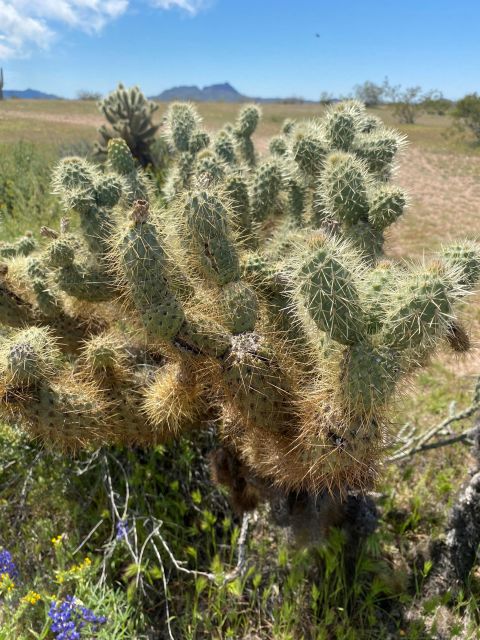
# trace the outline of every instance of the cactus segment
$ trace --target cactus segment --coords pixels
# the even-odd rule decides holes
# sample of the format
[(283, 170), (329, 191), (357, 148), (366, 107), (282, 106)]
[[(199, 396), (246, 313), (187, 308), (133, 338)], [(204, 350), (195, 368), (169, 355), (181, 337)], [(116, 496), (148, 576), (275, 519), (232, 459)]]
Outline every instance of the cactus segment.
[(291, 424), (292, 411), (291, 402), (291, 397), (285, 377), (273, 353), (266, 343), (255, 334), (247, 333), (232, 338), (232, 346), (224, 362), (223, 369), (223, 379), (224, 391), (228, 401), (234, 409), (246, 423), (259, 428), (280, 432), (287, 430)]
[(240, 275), (240, 269), (238, 255), (228, 229), (228, 214), (220, 198), (213, 194), (206, 191), (201, 191), (192, 195), (187, 204), (185, 214), (187, 227), (192, 247), (199, 259), (201, 268), (207, 278), (221, 285), (238, 279)]
[(369, 207), (367, 194), (368, 178), (364, 165), (354, 155), (338, 152), (329, 155), (325, 162), (325, 167), (321, 179), (322, 188), (325, 205), (334, 218), (347, 225), (353, 225), (363, 220), (367, 220)]
[(133, 302), (139, 312), (144, 326), (148, 335), (154, 338), (168, 341), (176, 335), (185, 319), (183, 309), (171, 291), (168, 281), (166, 272), (168, 263), (166, 254), (158, 238), (154, 225), (148, 221), (148, 204), (144, 201), (137, 201), (131, 214), (132, 218), (118, 238), (114, 258), (122, 275), (125, 279)]
[[(324, 246), (317, 247), (302, 264), (297, 274), (299, 286), (299, 291), (310, 316), (321, 330), (326, 332), (332, 339), (342, 344), (352, 344), (362, 339), (366, 329), (365, 325), (366, 321), (359, 294), (355, 281), (354, 272), (349, 268), (348, 260), (342, 259), (341, 251), (327, 242)], [(352, 261), (352, 266), (356, 266)]]

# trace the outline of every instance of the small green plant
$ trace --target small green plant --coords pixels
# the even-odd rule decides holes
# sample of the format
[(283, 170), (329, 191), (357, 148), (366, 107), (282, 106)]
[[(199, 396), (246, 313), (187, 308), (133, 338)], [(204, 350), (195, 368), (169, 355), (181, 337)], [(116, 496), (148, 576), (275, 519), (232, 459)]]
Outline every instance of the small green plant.
[(0, 223), (2, 227), (1, 239), (6, 239), (14, 234), (19, 226), (28, 220), (31, 229), (33, 225), (38, 228), (41, 224), (50, 223), (57, 219), (60, 212), (58, 202), (51, 194), (51, 175), (52, 165), (59, 157), (49, 151), (42, 151), (29, 142), (21, 141), (12, 145), (1, 145), (0, 150)]

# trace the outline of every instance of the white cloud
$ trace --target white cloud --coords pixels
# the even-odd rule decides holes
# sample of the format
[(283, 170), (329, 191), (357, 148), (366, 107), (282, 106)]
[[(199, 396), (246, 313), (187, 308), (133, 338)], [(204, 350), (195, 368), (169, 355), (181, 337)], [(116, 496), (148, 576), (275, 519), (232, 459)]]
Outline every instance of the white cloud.
[[(107, 23), (121, 16), (136, 0), (0, 0), (0, 59), (26, 56), (36, 49), (47, 49), (53, 42), (61, 25), (90, 33), (99, 32)], [(151, 6), (163, 10), (178, 8), (192, 15), (204, 8), (208, 0), (146, 0)]]
[(206, 2), (203, 0), (152, 0), (151, 3), (153, 6), (158, 8), (163, 9), (179, 8), (193, 15), (197, 13), (206, 6)]
[(25, 56), (34, 49), (47, 49), (55, 38), (57, 26), (64, 25), (90, 33), (99, 31), (110, 21), (122, 15), (128, 8), (129, 0), (0, 0), (0, 59)]
[(44, 20), (60, 22), (87, 31), (98, 31), (109, 21), (118, 17), (124, 13), (128, 7), (129, 0), (14, 0), (14, 4), (18, 7), (21, 12)]
[(33, 18), (27, 14), (23, 13), (17, 8), (13, 2), (8, 3), (0, 0), (0, 59), (11, 57), (24, 53), (26, 47), (28, 47), (32, 44), (41, 48), (47, 48), (53, 38), (53, 33), (43, 20)]

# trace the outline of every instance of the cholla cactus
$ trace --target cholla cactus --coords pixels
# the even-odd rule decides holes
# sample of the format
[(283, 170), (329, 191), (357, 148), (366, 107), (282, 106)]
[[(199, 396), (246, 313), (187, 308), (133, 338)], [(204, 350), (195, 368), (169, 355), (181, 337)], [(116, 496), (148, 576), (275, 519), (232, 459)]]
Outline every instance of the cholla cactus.
[(153, 147), (159, 126), (153, 123), (153, 115), (159, 106), (146, 98), (138, 87), (127, 89), (120, 83), (117, 88), (98, 103), (98, 107), (107, 120), (110, 126), (102, 125), (99, 129), (100, 141), (96, 143), (96, 154), (105, 159), (109, 141), (115, 138), (122, 138), (127, 144), (134, 157), (139, 161), (142, 166), (155, 165), (156, 161)]
[[(67, 212), (77, 218), (79, 232), (44, 230), (44, 245), (27, 256), (21, 250), (5, 256), (0, 283), (0, 321), (5, 325), (0, 352), (0, 406), (3, 419), (15, 422), (47, 444), (70, 449), (118, 442), (148, 446), (208, 425), (216, 425), (227, 449), (239, 460), (248, 486), (248, 507), (262, 487), (276, 486), (285, 491), (343, 493), (369, 487), (374, 480), (388, 430), (390, 405), (406, 380), (433, 355), (442, 342), (459, 352), (468, 349), (468, 338), (457, 316), (457, 307), (480, 278), (480, 247), (470, 240), (446, 247), (428, 261), (397, 264), (383, 256), (383, 232), (405, 211), (406, 195), (388, 182), (394, 151), (402, 145), (401, 137), (368, 118), (360, 104), (350, 103), (332, 108), (323, 120), (285, 125), (270, 155), (254, 167), (255, 152), (250, 140), (260, 115), (256, 107), (245, 107), (234, 126), (211, 138), (201, 131), (199, 117), (192, 105), (173, 104), (167, 115), (167, 137), (176, 154), (167, 199), (159, 200), (135, 163), (124, 141), (111, 140), (104, 170), (79, 158), (64, 159), (56, 169), (54, 186)], [(85, 324), (86, 315), (97, 319)]]
[(256, 129), (261, 116), (261, 112), (258, 106), (254, 105), (246, 105), (240, 112), (232, 132), (235, 139), (239, 154), (242, 160), (250, 166), (255, 166), (256, 162), (256, 156), (254, 146), (251, 137)]

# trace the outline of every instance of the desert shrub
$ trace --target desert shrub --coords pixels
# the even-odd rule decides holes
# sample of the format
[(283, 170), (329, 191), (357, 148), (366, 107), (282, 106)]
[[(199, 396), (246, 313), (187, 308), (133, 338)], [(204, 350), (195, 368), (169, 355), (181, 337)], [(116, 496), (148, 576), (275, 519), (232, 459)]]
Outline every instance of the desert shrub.
[(432, 108), (443, 107), (443, 103), (438, 101), (443, 99), (441, 93), (437, 91), (425, 91), (419, 86), (406, 87), (404, 88), (400, 85), (391, 85), (387, 77), (385, 79), (382, 86), (384, 99), (393, 105), (393, 114), (397, 121), (404, 124), (414, 124), (419, 116), (428, 108)]
[(354, 94), (356, 98), (367, 106), (377, 106), (382, 102), (385, 92), (385, 87), (370, 81), (366, 81), (362, 84), (356, 85), (354, 88)]
[(441, 94), (438, 96), (433, 96), (426, 99), (423, 103), (423, 107), (426, 113), (436, 115), (447, 115), (451, 111), (454, 106), (454, 102), (446, 98), (444, 98)]
[(101, 99), (102, 95), (101, 93), (89, 90), (79, 90), (77, 94), (77, 99), (85, 101), (97, 101)]
[(457, 121), (459, 125), (463, 130), (467, 130), (471, 132), (475, 138), (476, 142), (480, 143), (480, 96), (476, 93), (467, 95), (457, 102), (452, 113), (453, 116)]

